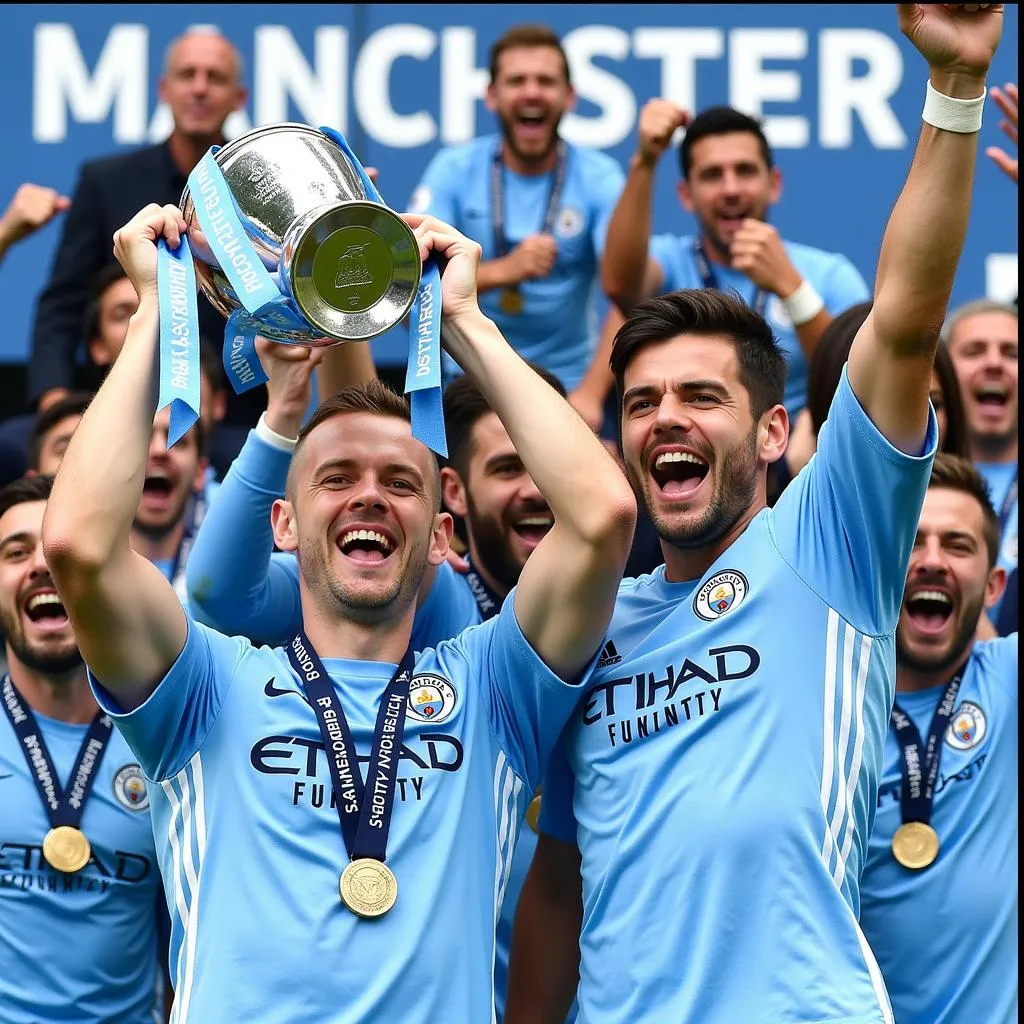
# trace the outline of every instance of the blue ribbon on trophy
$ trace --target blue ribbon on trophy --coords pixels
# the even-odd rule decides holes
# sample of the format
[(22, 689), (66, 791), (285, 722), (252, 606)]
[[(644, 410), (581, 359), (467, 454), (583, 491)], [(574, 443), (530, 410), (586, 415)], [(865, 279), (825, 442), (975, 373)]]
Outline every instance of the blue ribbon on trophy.
[(184, 237), (173, 251), (162, 237), (158, 244), (158, 259), (157, 263), (160, 349), (158, 410), (170, 405), (168, 445), (173, 445), (191, 428), (198, 418), (200, 406), (200, 343), (196, 294), (196, 280), (192, 254)]
[[(196, 284), (227, 318), (222, 359), (235, 392), (241, 393), (267, 380), (255, 350), (256, 335), (283, 342), (316, 346), (374, 338), (410, 315), (408, 390), (414, 435), (441, 455), (447, 455), (441, 391), (440, 348), (441, 293), (439, 268), (432, 260), (423, 266), (412, 230), (387, 207), (340, 132), (287, 123), (255, 129), (221, 147), (211, 147), (193, 170), (180, 204), (187, 223), (187, 243), (178, 247), (194, 270), (189, 298), (195, 320)], [(184, 357), (169, 330), (161, 346), (161, 382)], [(198, 412), (198, 335), (196, 331), (188, 378), (196, 380), (190, 427)], [(164, 282), (172, 265), (165, 260), (159, 264), (162, 324), (164, 315)]]

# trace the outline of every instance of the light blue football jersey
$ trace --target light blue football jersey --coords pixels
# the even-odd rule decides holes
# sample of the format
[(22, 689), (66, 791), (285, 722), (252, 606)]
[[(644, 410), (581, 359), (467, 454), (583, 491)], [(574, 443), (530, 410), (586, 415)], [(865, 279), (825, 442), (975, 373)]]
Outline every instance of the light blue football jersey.
[[(1011, 487), (1015, 487), (1017, 476), (1017, 462), (1012, 463), (976, 463), (975, 466), (984, 479), (988, 487), (991, 500), (1002, 527), (997, 565), (1003, 567), (1009, 575), (1018, 566), (1018, 502), (1015, 495), (1010, 495)], [(1000, 599), (988, 612), (989, 617), (993, 622), (997, 619), (1002, 600)]]
[[(592, 359), (600, 327), (594, 302), (598, 292), (597, 277), (607, 226), (626, 179), (620, 165), (606, 153), (567, 144), (566, 178), (552, 229), (559, 252), (553, 270), (544, 278), (524, 281), (520, 288), (524, 303), (523, 313), (511, 315), (499, 308), (500, 289), (483, 292), (479, 298), (481, 310), (496, 323), (504, 337), (524, 359), (538, 364), (557, 376), (569, 391), (578, 386)], [(491, 134), (460, 145), (441, 149), (430, 161), (409, 203), (411, 211), (431, 213), (482, 245), (484, 262), (496, 259), (491, 191), (493, 158), (501, 139)], [(526, 176), (517, 174), (505, 167), (503, 171), (504, 193), (504, 229), (508, 251), (543, 228), (554, 173)], [(458, 372), (458, 366), (445, 354), (446, 373)]]
[[(84, 810), (81, 827), (93, 847), (90, 862), (76, 874), (57, 872), (42, 857), (42, 842), (51, 825), (9, 717), (0, 710), (0, 1020), (5, 1024), (153, 1024), (162, 1020), (162, 973), (158, 950), (158, 914), (162, 893), (146, 788), (138, 760), (118, 732), (112, 734)], [(59, 778), (66, 784), (89, 726), (59, 721), (34, 713)]]
[[(292, 553), (274, 552), (270, 515), (274, 500), (283, 497), (291, 454), (267, 443), (252, 430), (220, 486), (216, 502), (208, 506), (186, 564), (187, 609), (196, 620), (227, 635), (245, 636), (255, 643), (274, 647), (287, 645), (301, 626), (301, 612), (298, 563)], [(417, 609), (412, 640), (414, 649), (425, 649), (457, 635), (462, 629), (481, 621), (477, 603), (467, 583), (447, 562), (438, 567), (432, 587)]]
[[(1015, 1024), (1018, 1013), (1018, 635), (976, 644), (964, 672), (954, 712), (942, 744), (931, 822), (941, 840), (937, 861), (923, 870), (908, 870), (895, 861), (890, 841), (900, 825), (901, 753), (894, 732), (890, 727), (876, 814), (861, 882), (861, 925), (882, 970), (897, 1024)], [(936, 706), (945, 691), (945, 685), (923, 691), (898, 693), (895, 700), (914, 722), (921, 736), (927, 737)]]
[[(862, 276), (845, 256), (784, 240), (783, 245), (793, 266), (819, 292), (829, 313), (834, 316), (853, 305), (870, 299), (870, 292)], [(784, 400), (791, 422), (806, 404), (808, 363), (782, 301), (776, 295), (767, 295), (764, 314), (786, 356), (787, 378)], [(694, 237), (661, 234), (651, 237), (648, 254), (660, 265), (664, 276), (662, 292), (704, 287), (694, 255)], [(733, 289), (752, 306), (758, 288), (744, 273), (715, 263), (713, 269), (720, 289)]]
[(924, 455), (905, 457), (879, 433), (854, 397), (845, 369), (815, 456), (771, 508), (762, 511), (698, 581), (667, 583), (663, 570), (622, 584), (604, 653), (551, 760), (541, 815), (542, 830), (581, 847), (584, 896), (579, 1022), (589, 1024), (824, 1024), (892, 1024), (879, 970), (858, 925), (858, 887), (875, 801), (895, 683), (894, 638), (906, 572), (935, 449), (937, 428), (932, 414)]
[[(171, 965), (179, 1020), (375, 1024), (384, 1019), (410, 1024), (477, 1024), (493, 1019), (495, 926), (523, 813), (552, 747), (589, 674), (571, 687), (552, 674), (522, 637), (509, 596), (499, 615), (416, 657), (386, 858), (398, 881), (398, 904), (382, 918), (364, 921), (343, 907), (337, 884), (347, 857), (336, 813), (319, 727), (283, 650), (262, 649), (191, 622), (184, 650), (147, 702), (130, 714), (117, 714), (110, 697), (94, 681), (94, 688), (135, 751), (152, 784), (154, 828), (172, 918)], [(378, 704), (394, 665), (324, 660), (341, 699), (361, 760), (367, 760)]]

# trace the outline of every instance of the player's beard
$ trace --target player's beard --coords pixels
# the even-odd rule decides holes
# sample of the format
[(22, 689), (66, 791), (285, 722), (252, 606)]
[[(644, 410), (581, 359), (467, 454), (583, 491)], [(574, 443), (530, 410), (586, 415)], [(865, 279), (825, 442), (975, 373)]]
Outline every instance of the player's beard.
[(948, 647), (943, 650), (930, 651), (920, 656), (916, 654), (905, 643), (902, 630), (897, 629), (896, 644), (898, 664), (918, 673), (938, 673), (951, 668), (956, 664), (972, 644), (976, 633), (978, 621), (984, 607), (984, 594), (961, 604), (958, 624)]
[(516, 145), (514, 124), (504, 117), (499, 115), (499, 121), (504, 145), (520, 160), (525, 163), (538, 165), (544, 163), (556, 149), (559, 140), (558, 131), (563, 115), (559, 114), (550, 127), (550, 137), (548, 143), (540, 153), (525, 153)]
[(0, 609), (0, 629), (7, 644), (12, 652), (25, 667), (48, 677), (59, 677), (72, 671), (83, 664), (83, 660), (73, 636), (57, 647), (32, 644), (23, 631), (16, 610), (13, 615), (6, 609)]
[(481, 514), (467, 491), (466, 495), (467, 511), (466, 519), (468, 531), (476, 552), (476, 569), (483, 568), (507, 594), (518, 582), (523, 566), (514, 557), (501, 522), (498, 518)]
[(427, 541), (413, 543), (400, 555), (405, 561), (398, 567), (391, 567), (388, 580), (376, 585), (358, 585), (340, 578), (332, 562), (330, 550), (337, 550), (329, 539), (303, 537), (300, 532), (298, 554), (299, 570), (315, 604), (329, 615), (369, 625), (377, 624), (399, 615), (416, 598), (427, 564)]
[[(720, 454), (713, 464), (719, 470), (713, 482), (713, 492), (703, 513), (695, 520), (688, 518), (686, 522), (675, 522), (661, 514), (651, 500), (647, 475), (638, 472), (630, 462), (626, 464), (627, 475), (636, 493), (640, 496), (660, 538), (675, 547), (682, 549), (702, 548), (714, 544), (730, 532), (736, 524), (750, 509), (756, 498), (759, 474), (757, 451), (758, 429), (756, 423), (749, 435), (734, 447)], [(642, 457), (644, 466), (649, 461), (646, 451)]]

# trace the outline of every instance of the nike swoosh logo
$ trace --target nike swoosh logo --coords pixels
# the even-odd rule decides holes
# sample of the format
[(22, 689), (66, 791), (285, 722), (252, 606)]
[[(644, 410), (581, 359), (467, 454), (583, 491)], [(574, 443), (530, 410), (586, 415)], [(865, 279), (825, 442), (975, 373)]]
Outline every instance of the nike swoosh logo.
[(3, 773), (5, 774), (0, 774), (0, 780), (13, 777), (13, 773)]
[(308, 704), (304, 694), (297, 690), (291, 689), (284, 689), (274, 686), (276, 677), (271, 677), (265, 685), (264, 690), (265, 694), (269, 697), (278, 697), (288, 695), (296, 696)]

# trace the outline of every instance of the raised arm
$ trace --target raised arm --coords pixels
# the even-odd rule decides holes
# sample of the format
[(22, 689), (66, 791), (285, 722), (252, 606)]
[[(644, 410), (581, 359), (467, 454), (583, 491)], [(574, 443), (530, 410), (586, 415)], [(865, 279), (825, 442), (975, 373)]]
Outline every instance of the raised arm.
[(661, 287), (662, 275), (659, 265), (650, 258), (648, 251), (652, 228), (651, 215), (657, 162), (668, 147), (676, 129), (685, 126), (689, 119), (688, 114), (669, 100), (653, 99), (646, 104), (641, 112), (638, 128), (638, 149), (631, 159), (625, 186), (616, 205), (609, 224), (601, 265), (602, 287), (611, 301), (627, 314), (638, 302), (656, 292)]
[(177, 207), (149, 205), (114, 235), (114, 251), (139, 295), (139, 308), (131, 319), (121, 353), (76, 430), (59, 469), (45, 515), (42, 535), (45, 555), (86, 663), (125, 710), (132, 710), (146, 699), (182, 651), (187, 635), (186, 615), (171, 585), (157, 568), (130, 548), (130, 530), (142, 492), (153, 420), (156, 411), (159, 320), (156, 272), (158, 238), (165, 237), (172, 248), (177, 247), (185, 225)]
[(11, 246), (35, 233), (47, 224), (58, 214), (67, 210), (71, 200), (50, 188), (25, 182), (17, 190), (9, 205), (0, 218), (0, 262)]
[(631, 488), (613, 458), (574, 410), (511, 349), (492, 321), (479, 312), (475, 287), (481, 247), (437, 219), (405, 214), (419, 239), (424, 258), (433, 249), (447, 260), (442, 281), (443, 332), (447, 350), (480, 389), (505, 426), (525, 466), (552, 510), (555, 524), (528, 559), (515, 592), (515, 612), (524, 636), (546, 664), (565, 680), (575, 677), (586, 665), (601, 642), (610, 617), (631, 542), (636, 518), (636, 503)]
[(931, 90), (924, 117), (947, 127), (923, 124), (909, 174), (887, 225), (878, 261), (873, 308), (854, 340), (848, 363), (849, 382), (869, 417), (895, 447), (908, 454), (919, 454), (926, 435), (930, 381), (935, 352), (963, 245), (969, 216), (986, 76), (1002, 31), (1003, 5), (897, 4), (901, 29), (928, 61)]

